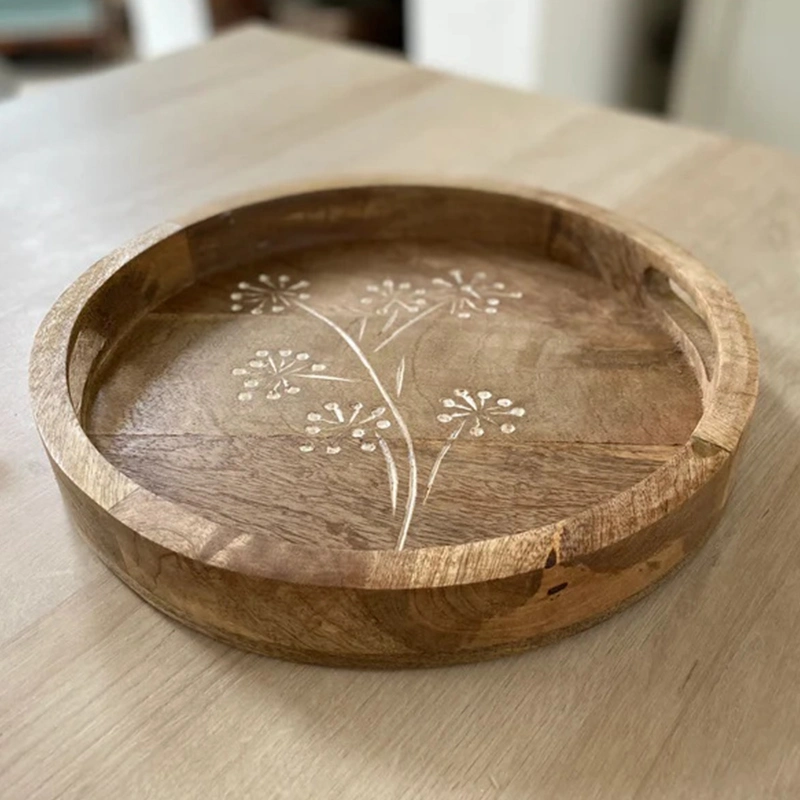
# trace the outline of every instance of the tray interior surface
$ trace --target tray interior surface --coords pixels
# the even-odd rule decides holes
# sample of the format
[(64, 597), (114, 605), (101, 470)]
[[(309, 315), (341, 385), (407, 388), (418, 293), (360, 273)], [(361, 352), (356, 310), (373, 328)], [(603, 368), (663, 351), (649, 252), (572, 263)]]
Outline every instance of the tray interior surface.
[(473, 241), (467, 228), (454, 235), (376, 239), (368, 235), (330, 242), (298, 242), (277, 250), (252, 248), (247, 255), (209, 273), (141, 318), (119, 342), (95, 379), (93, 396), (83, 411), (84, 426), (96, 447), (112, 464), (146, 488), (235, 530), (246, 541), (262, 537), (325, 548), (384, 549), (452, 545), (520, 532), (570, 516), (634, 484), (666, 461), (687, 441), (702, 412), (701, 392), (693, 368), (651, 311), (611, 288), (592, 272), (546, 260), (515, 243)]

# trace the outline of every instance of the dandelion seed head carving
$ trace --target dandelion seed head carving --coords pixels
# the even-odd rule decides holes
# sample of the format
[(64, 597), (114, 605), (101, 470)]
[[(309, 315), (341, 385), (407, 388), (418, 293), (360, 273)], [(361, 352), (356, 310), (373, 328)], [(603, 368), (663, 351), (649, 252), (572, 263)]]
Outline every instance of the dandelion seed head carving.
[(264, 273), (260, 273), (256, 282), (243, 281), (238, 284), (236, 290), (230, 293), (230, 310), (235, 313), (247, 312), (253, 315), (259, 315), (267, 313), (279, 314), (283, 313), (297, 301), (306, 302), (311, 296), (308, 291), (310, 284), (305, 280), (296, 280), (285, 274), (275, 276)]
[(289, 348), (281, 348), (275, 351), (262, 349), (255, 352), (254, 357), (248, 361), (246, 366), (232, 369), (231, 374), (242, 379), (242, 389), (237, 398), (242, 402), (249, 402), (254, 399), (256, 391), (263, 390), (264, 397), (269, 400), (279, 400), (285, 396), (295, 395), (301, 392), (300, 380), (318, 375), (327, 371), (327, 365), (312, 360), (310, 354), (304, 351), (296, 352)]
[(361, 305), (368, 308), (379, 316), (388, 316), (394, 313), (403, 312), (410, 314), (415, 314), (422, 310), (429, 304), (425, 296), (428, 291), (424, 288), (414, 288), (409, 281), (395, 281), (391, 278), (387, 278), (379, 283), (371, 283), (366, 286), (366, 293), (360, 300)]
[(371, 453), (377, 449), (376, 441), (380, 438), (380, 432), (392, 428), (392, 422), (386, 418), (387, 408), (380, 406), (369, 409), (362, 403), (356, 402), (346, 407), (335, 401), (327, 401), (322, 404), (323, 412), (313, 411), (307, 413), (305, 431), (309, 437), (318, 437), (319, 442), (309, 441), (298, 447), (303, 454), (313, 452), (319, 448), (328, 455), (337, 455), (347, 448), (356, 447), (364, 452)]
[(459, 433), (465, 428), (470, 435), (476, 438), (483, 437), (488, 428), (497, 428), (502, 434), (510, 434), (516, 432), (516, 425), (504, 417), (513, 417), (519, 419), (525, 415), (525, 409), (521, 406), (517, 406), (508, 398), (504, 397), (494, 400), (491, 392), (487, 390), (470, 391), (465, 389), (455, 389), (452, 397), (443, 398), (440, 402), (445, 411), (437, 415), (437, 421), (445, 425), (457, 424)]
[(486, 273), (481, 271), (475, 273), (470, 277), (466, 277), (463, 271), (459, 269), (448, 270), (447, 277), (439, 276), (431, 279), (439, 297), (447, 302), (449, 313), (460, 319), (470, 319), (473, 315), (483, 313), (491, 315), (496, 314), (503, 299), (521, 299), (523, 295), (518, 291), (509, 291), (504, 283), (496, 281), (490, 281)]

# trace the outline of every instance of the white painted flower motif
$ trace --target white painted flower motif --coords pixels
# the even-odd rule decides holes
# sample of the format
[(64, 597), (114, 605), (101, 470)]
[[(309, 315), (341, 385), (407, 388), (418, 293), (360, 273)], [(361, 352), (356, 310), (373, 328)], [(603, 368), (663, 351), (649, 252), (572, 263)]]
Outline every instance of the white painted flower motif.
[(511, 419), (518, 420), (525, 416), (525, 409), (504, 396), (495, 400), (489, 390), (470, 391), (463, 389), (456, 389), (452, 396), (441, 400), (444, 411), (436, 417), (441, 424), (453, 426), (430, 471), (423, 502), (427, 502), (435, 481), (446, 455), (466, 427), (471, 437), (482, 438), (488, 430), (497, 429), (503, 434), (513, 434), (516, 430), (516, 425)]
[(232, 369), (232, 375), (242, 378), (242, 387), (237, 398), (242, 402), (249, 402), (253, 400), (257, 392), (264, 390), (266, 399), (277, 400), (286, 395), (296, 395), (302, 390), (298, 382), (304, 379), (317, 380), (327, 380), (345, 382), (356, 382), (350, 379), (327, 375), (327, 364), (315, 362), (307, 352), (293, 352), (289, 347), (277, 350), (258, 350), (245, 366)]
[(427, 301), (425, 297), (426, 289), (422, 288), (413, 288), (411, 283), (407, 281), (396, 282), (391, 278), (386, 278), (380, 283), (373, 283), (366, 286), (366, 295), (362, 297), (360, 301), (362, 305), (370, 307), (377, 314), (383, 316), (389, 316), (393, 313), (406, 312), (412, 314), (416, 313), (425, 308)]
[(476, 313), (496, 314), (502, 299), (522, 299), (522, 293), (518, 291), (508, 291), (505, 283), (489, 280), (485, 272), (477, 272), (470, 278), (466, 278), (460, 269), (448, 270), (448, 278), (438, 276), (432, 279), (432, 283), (439, 291), (438, 295), (449, 305), (449, 313), (461, 319), (467, 319)]
[(366, 286), (366, 294), (360, 298), (361, 313), (357, 315), (361, 321), (361, 326), (359, 330), (359, 341), (362, 336), (369, 317), (373, 316), (385, 318), (379, 334), (385, 335), (403, 315), (412, 318), (427, 307), (428, 301), (425, 296), (427, 291), (425, 288), (414, 288), (409, 281), (396, 281), (391, 278), (387, 278), (379, 283), (371, 283)]
[[(387, 369), (377, 370), (372, 357), (437, 312), (445, 312), (464, 320), (479, 314), (495, 315), (502, 301), (522, 298), (522, 292), (508, 290), (502, 282), (490, 280), (481, 270), (467, 277), (462, 269), (452, 269), (435, 277), (427, 288), (416, 287), (408, 280), (388, 278), (368, 284), (356, 311), (345, 306), (336, 308), (334, 315), (310, 305), (309, 282), (286, 274), (262, 273), (252, 282), (242, 281), (229, 295), (231, 312), (258, 315), (296, 311), (323, 326), (348, 347), (360, 365), (362, 380), (371, 382), (385, 405), (369, 409), (359, 402), (343, 407), (333, 400), (324, 403), (320, 412), (308, 412), (305, 430), (309, 438), (298, 446), (303, 453), (319, 452), (332, 457), (346, 450), (381, 453), (386, 465), (393, 514), (398, 510), (398, 471), (392, 448), (402, 446), (407, 457), (407, 487), (403, 516), (396, 541), (396, 550), (404, 549), (418, 500), (419, 468), (415, 444), (399, 402), (406, 378), (408, 351), (387, 362), (394, 365), (392, 390), (386, 385)], [(362, 381), (328, 374), (326, 364), (314, 361), (309, 353), (286, 348), (258, 350), (246, 365), (231, 370), (242, 381), (236, 397), (244, 404), (252, 402), (258, 393), (272, 401), (300, 393), (303, 381), (314, 379), (358, 383)], [(430, 471), (425, 497), (426, 501), (444, 459), (462, 432), (478, 439), (495, 427), (502, 434), (512, 434), (525, 410), (503, 397), (493, 401), (489, 391), (455, 390), (453, 396), (442, 400), (443, 409), (436, 419), (451, 429)], [(389, 428), (396, 436), (386, 439)]]
[(296, 280), (285, 274), (274, 276), (263, 273), (258, 276), (258, 283), (252, 283), (245, 281), (239, 283), (236, 290), (230, 293), (231, 304), (230, 308), (232, 312), (239, 312), (248, 311), (255, 316), (266, 312), (277, 313), (282, 313), (296, 301), (307, 301), (311, 295), (306, 291), (310, 285), (307, 280)]
[(517, 406), (508, 398), (492, 399), (492, 393), (486, 390), (473, 392), (463, 389), (455, 389), (453, 396), (441, 400), (442, 406), (447, 410), (437, 416), (437, 420), (443, 424), (457, 423), (459, 433), (470, 422), (469, 434), (477, 438), (482, 437), (490, 426), (497, 427), (502, 434), (515, 433), (516, 426), (509, 418), (522, 418), (526, 413), (523, 407)]
[(324, 448), (324, 453), (331, 456), (337, 455), (348, 449), (357, 448), (366, 453), (373, 453), (378, 449), (384, 458), (393, 514), (397, 512), (398, 494), (398, 469), (390, 446), (383, 434), (392, 427), (392, 423), (387, 417), (387, 408), (380, 406), (368, 410), (365, 405), (359, 402), (353, 403), (347, 410), (334, 401), (323, 403), (323, 412), (309, 412), (306, 417), (307, 423), (305, 431), (311, 439), (299, 447), (301, 452), (308, 453)]
[(386, 416), (386, 408), (381, 406), (366, 411), (363, 403), (353, 403), (349, 409), (343, 409), (336, 401), (330, 401), (323, 404), (323, 412), (309, 412), (306, 417), (307, 421), (305, 432), (311, 437), (319, 438), (318, 442), (311, 441), (299, 447), (302, 452), (311, 452), (320, 447), (324, 447), (327, 454), (336, 456), (347, 446), (356, 445), (366, 452), (374, 452), (377, 446), (374, 440), (380, 438), (380, 432), (389, 429), (392, 423)]

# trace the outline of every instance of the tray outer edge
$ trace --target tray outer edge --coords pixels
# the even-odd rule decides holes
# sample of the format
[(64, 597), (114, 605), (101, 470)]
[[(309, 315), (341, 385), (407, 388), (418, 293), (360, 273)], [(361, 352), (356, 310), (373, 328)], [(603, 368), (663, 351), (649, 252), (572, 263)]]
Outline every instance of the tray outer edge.
[[(701, 309), (717, 342), (718, 366), (712, 381), (711, 401), (688, 443), (673, 459), (631, 489), (575, 517), (525, 533), (468, 545), (401, 551), (330, 551), (321, 570), (312, 548), (277, 545), (267, 569), (254, 570), (220, 554), (200, 559), (192, 542), (199, 531), (204, 539), (216, 533), (212, 524), (179, 505), (153, 495), (114, 469), (86, 438), (70, 399), (67, 370), (73, 327), (86, 299), (133, 257), (170, 236), (180, 250), (186, 226), (209, 215), (206, 211), (152, 229), (95, 264), (58, 299), (38, 330), (31, 357), (30, 382), (35, 420), (67, 505), (78, 528), (108, 567), (151, 604), (189, 625), (239, 647), (295, 660), (359, 666), (414, 666), (476, 660), (528, 648), (594, 624), (653, 588), (700, 546), (722, 513), (736, 456), (756, 399), (758, 358), (747, 321), (724, 283), (684, 251), (643, 227), (585, 203), (551, 193), (483, 181), (455, 184), (434, 183), (438, 187), (511, 193), (608, 225), (658, 254), (660, 269), (679, 282)], [(421, 180), (370, 178), (278, 187), (219, 205), (220, 211), (288, 194), (356, 186), (423, 185)]]

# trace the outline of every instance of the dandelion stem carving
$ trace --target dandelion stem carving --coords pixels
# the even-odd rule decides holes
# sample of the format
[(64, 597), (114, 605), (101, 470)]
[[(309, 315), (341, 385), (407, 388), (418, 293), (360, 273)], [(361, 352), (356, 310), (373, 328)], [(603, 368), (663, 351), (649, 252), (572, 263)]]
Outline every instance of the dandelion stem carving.
[(402, 356), (396, 372), (395, 381), (396, 395), (399, 399), (402, 391), (405, 372), (405, 356)]
[(327, 325), (347, 344), (362, 364), (375, 385), (393, 416), (406, 445), (408, 453), (409, 472), (408, 489), (405, 511), (399, 534), (396, 541), (396, 550), (402, 550), (405, 544), (416, 504), (417, 492), (418, 470), (413, 440), (403, 417), (374, 368), (356, 341), (342, 328), (335, 322), (320, 312), (300, 301), (295, 301), (295, 306)]
[(492, 401), (492, 393), (486, 390), (470, 391), (463, 389), (456, 389), (451, 397), (445, 398), (440, 401), (445, 410), (437, 416), (437, 420), (444, 425), (456, 424), (436, 458), (428, 479), (423, 504), (427, 501), (445, 457), (468, 423), (470, 424), (468, 431), (469, 435), (478, 439), (482, 438), (488, 429), (496, 429), (502, 434), (508, 435), (516, 432), (516, 425), (507, 419), (510, 417), (519, 419), (525, 416), (525, 409), (520, 406), (515, 406), (509, 398), (502, 398)]
[[(414, 441), (398, 405), (406, 377), (408, 353), (402, 353), (392, 376), (385, 377), (394, 393), (390, 392), (364, 351), (380, 352), (413, 326), (441, 310), (461, 320), (497, 313), (501, 302), (522, 297), (519, 291), (508, 290), (504, 283), (490, 280), (484, 271), (467, 276), (462, 269), (452, 269), (433, 278), (427, 288), (389, 277), (365, 287), (365, 294), (349, 323), (354, 332), (352, 337), (342, 325), (310, 305), (309, 281), (282, 274), (259, 274), (254, 282), (241, 281), (230, 295), (230, 311), (258, 315), (285, 315), (295, 308), (327, 326), (348, 346), (365, 370), (385, 404), (367, 411), (364, 402), (353, 402), (348, 409), (332, 399), (322, 404), (323, 412), (308, 411), (305, 431), (313, 439), (299, 446), (302, 453), (310, 453), (321, 448), (329, 456), (358, 450), (368, 453), (381, 452), (385, 462), (393, 516), (397, 512), (400, 490), (398, 466), (384, 432), (395, 423), (406, 447), (408, 459), (408, 484), (403, 518), (394, 544), (397, 550), (405, 548), (417, 502), (419, 473)], [(329, 374), (327, 365), (313, 360), (309, 353), (284, 348), (276, 350), (260, 350), (244, 365), (231, 372), (242, 380), (238, 398), (243, 404), (253, 401), (257, 392), (272, 401), (299, 394), (305, 381), (326, 381), (360, 383), (357, 379)], [(427, 502), (448, 453), (464, 431), (478, 439), (491, 429), (507, 435), (517, 430), (512, 418), (525, 416), (525, 409), (506, 398), (494, 400), (488, 390), (471, 391), (459, 389), (440, 401), (444, 410), (436, 417), (440, 424), (453, 426), (430, 470), (423, 503)], [(373, 320), (379, 325), (367, 331)], [(387, 409), (394, 422), (387, 418)]]
[(393, 516), (396, 512), (398, 499), (398, 470), (390, 448), (384, 438), (379, 435), (377, 437), (379, 446), (386, 462)]
[(427, 501), (441, 465), (455, 440), (457, 439), (466, 423), (465, 419), (459, 425), (448, 437), (447, 441), (440, 451), (431, 469), (426, 488), (426, 492), (423, 501), (424, 505)]
[(400, 326), (374, 349), (375, 353), (379, 352), (398, 336), (415, 324), (419, 322), (426, 317), (432, 314), (442, 307), (446, 303), (442, 302), (432, 306), (425, 311), (407, 321), (407, 322)]

